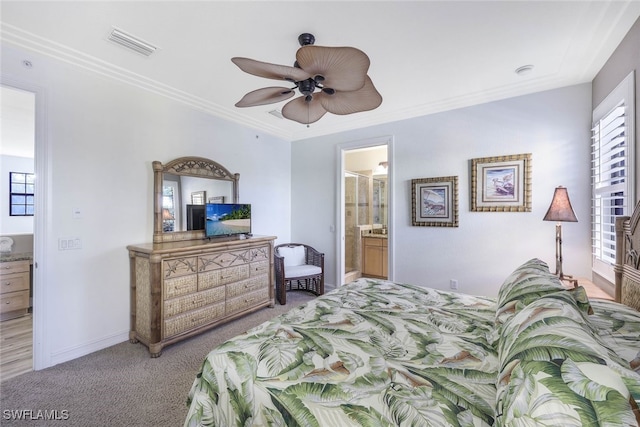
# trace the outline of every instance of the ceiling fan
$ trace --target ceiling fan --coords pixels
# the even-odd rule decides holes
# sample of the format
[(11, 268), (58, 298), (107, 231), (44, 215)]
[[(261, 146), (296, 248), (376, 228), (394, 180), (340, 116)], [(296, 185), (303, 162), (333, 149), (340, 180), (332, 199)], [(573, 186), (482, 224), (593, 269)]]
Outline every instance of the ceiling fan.
[(240, 107), (249, 107), (281, 102), (294, 96), (296, 88), (302, 95), (286, 103), (282, 109), (282, 117), (307, 125), (319, 120), (328, 112), (339, 115), (345, 115), (375, 109), (381, 104), (382, 98), (367, 74), (370, 63), (368, 56), (360, 50), (352, 47), (329, 47), (315, 46), (315, 37), (308, 33), (303, 33), (297, 38), (301, 46), (296, 53), (296, 60), (293, 67), (268, 63), (241, 57), (235, 57), (231, 59), (242, 71), (261, 77), (278, 80), (283, 80), (293, 83), (294, 87), (267, 87), (247, 93), (235, 106)]

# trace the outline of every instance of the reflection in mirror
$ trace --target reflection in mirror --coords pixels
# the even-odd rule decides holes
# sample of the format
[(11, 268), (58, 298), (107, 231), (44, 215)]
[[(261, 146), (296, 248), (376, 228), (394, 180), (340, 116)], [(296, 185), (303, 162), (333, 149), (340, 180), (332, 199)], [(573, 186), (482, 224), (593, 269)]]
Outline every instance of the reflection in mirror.
[(374, 177), (373, 180), (373, 224), (382, 224), (383, 226), (387, 226), (387, 213), (386, 178)]
[(154, 242), (164, 242), (188, 240), (204, 238), (204, 207), (206, 203), (237, 203), (239, 195), (238, 188), (239, 174), (233, 174), (221, 165), (211, 160), (199, 157), (182, 157), (163, 165), (160, 161), (153, 161), (154, 179)]
[(163, 173), (163, 232), (198, 230), (204, 229), (204, 223), (196, 219), (200, 217), (200, 210), (195, 206), (199, 205), (204, 206), (205, 203), (228, 203), (233, 201), (233, 182), (186, 176), (181, 176)]

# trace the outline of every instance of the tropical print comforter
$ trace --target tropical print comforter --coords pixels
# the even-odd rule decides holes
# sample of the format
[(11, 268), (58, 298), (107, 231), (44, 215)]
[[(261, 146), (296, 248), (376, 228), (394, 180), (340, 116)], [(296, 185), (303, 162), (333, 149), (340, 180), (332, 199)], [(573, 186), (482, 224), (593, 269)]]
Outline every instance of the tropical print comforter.
[[(567, 292), (561, 284), (552, 290), (542, 282), (530, 279), (544, 271), (541, 261), (533, 260), (519, 268), (504, 284), (498, 299), (466, 295), (380, 280), (362, 279), (339, 288), (222, 344), (207, 356), (189, 394), (186, 426), (452, 426), (583, 425), (632, 426), (633, 402), (640, 399), (640, 375), (629, 368), (629, 362), (639, 355), (640, 319), (637, 312), (618, 311), (618, 318), (602, 317), (596, 323), (609, 329), (598, 335), (596, 326), (583, 333), (558, 320), (567, 316), (566, 302), (578, 311), (574, 320), (596, 315), (605, 308), (609, 317), (619, 305), (612, 303), (590, 304), (585, 295)], [(606, 367), (616, 374), (616, 383), (593, 385), (584, 363)], [(587, 356), (578, 356), (585, 346), (578, 344), (587, 335), (599, 346)], [(523, 315), (523, 309), (550, 296), (551, 310), (538, 307)], [(599, 425), (597, 419), (604, 409), (608, 422)], [(546, 398), (557, 391), (561, 403)], [(619, 345), (623, 354), (618, 355), (612, 345)], [(556, 336), (556, 321), (563, 334)], [(546, 380), (555, 375), (561, 378), (555, 382)], [(515, 339), (522, 334), (525, 343)]]

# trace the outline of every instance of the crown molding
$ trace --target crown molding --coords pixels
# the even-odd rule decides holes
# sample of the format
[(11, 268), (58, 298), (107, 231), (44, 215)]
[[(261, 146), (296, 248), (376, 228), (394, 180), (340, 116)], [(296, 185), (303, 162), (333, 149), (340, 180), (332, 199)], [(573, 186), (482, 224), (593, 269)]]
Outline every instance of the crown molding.
[(64, 45), (36, 35), (4, 22), (0, 22), (0, 39), (4, 42), (78, 67), (83, 69), (181, 103), (203, 112), (249, 127), (277, 136), (290, 141), (293, 135), (277, 127), (266, 125), (262, 122), (250, 120), (201, 97), (178, 89), (112, 64)]

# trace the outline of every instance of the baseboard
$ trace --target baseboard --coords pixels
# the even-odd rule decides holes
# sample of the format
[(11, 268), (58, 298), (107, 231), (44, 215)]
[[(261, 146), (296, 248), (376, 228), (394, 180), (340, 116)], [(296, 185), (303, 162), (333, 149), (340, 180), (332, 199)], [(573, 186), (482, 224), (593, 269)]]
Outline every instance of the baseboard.
[(611, 296), (615, 296), (615, 285), (605, 278), (594, 271), (592, 271), (592, 282)]
[(58, 351), (51, 354), (51, 366), (66, 362), (106, 348), (129, 340), (129, 330), (113, 334), (91, 342)]

